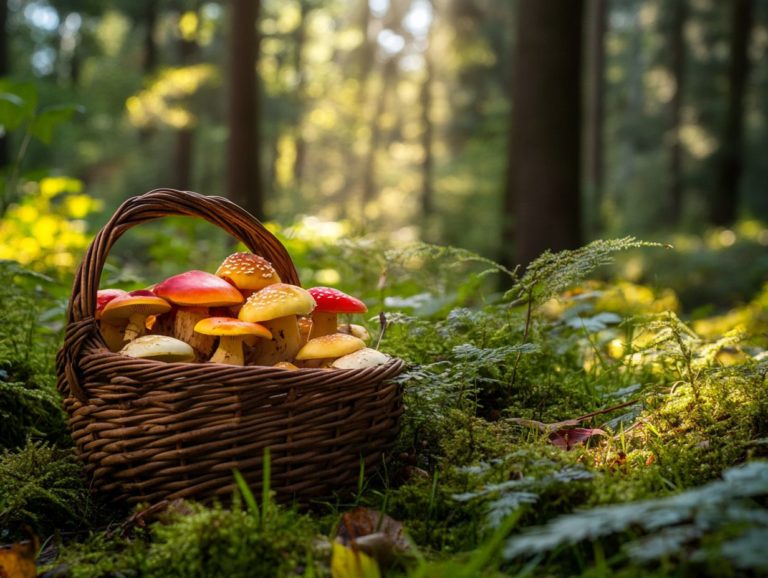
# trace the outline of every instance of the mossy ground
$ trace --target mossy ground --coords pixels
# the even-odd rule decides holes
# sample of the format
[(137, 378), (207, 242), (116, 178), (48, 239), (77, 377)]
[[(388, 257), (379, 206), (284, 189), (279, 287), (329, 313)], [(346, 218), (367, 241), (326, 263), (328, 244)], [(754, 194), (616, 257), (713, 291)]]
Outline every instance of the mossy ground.
[[(736, 509), (747, 499), (759, 516), (730, 525), (707, 524), (655, 558), (632, 556), (631, 542), (650, 533), (641, 527), (620, 525), (592, 540), (562, 541), (556, 548), (520, 557), (505, 554), (505, 544), (541, 526), (545, 535), (560, 516), (678, 495), (719, 479), (731, 467), (768, 457), (768, 356), (765, 351), (767, 289), (740, 308), (687, 323), (673, 292), (622, 282), (586, 282), (583, 275), (605, 257), (597, 252), (550, 258), (540, 277), (520, 279), (524, 292), (501, 294), (485, 288), (493, 265), (464, 253), (423, 248), (370, 260), (373, 271), (355, 270), (356, 294), (377, 299), (389, 310), (389, 327), (380, 349), (408, 360), (408, 369), (400, 377), (407, 407), (397, 448), (388, 456), (385, 471), (369, 478), (354, 500), (301, 513), (287, 506), (273, 506), (266, 521), (236, 502), (228, 507), (183, 504), (145, 528), (116, 529), (126, 516), (102, 506), (90, 495), (72, 454), (53, 387), (50, 356), (58, 341), (56, 322), (39, 320), (59, 307), (45, 281), (11, 268), (3, 273), (32, 285), (44, 296), (33, 307), (35, 339), (9, 333), (0, 338), (0, 410), (15, 418), (0, 427), (5, 452), (0, 458), (0, 527), (9, 541), (25, 523), (58, 548), (46, 567), (68, 576), (329, 576), (330, 542), (340, 515), (355, 504), (382, 510), (403, 523), (420, 555), (387, 571), (388, 575), (428, 576), (603, 575), (633, 576), (746, 575), (765, 569), (761, 559), (740, 565), (728, 552), (754, 533), (766, 532), (768, 487), (746, 497), (732, 491), (726, 504)], [(552, 438), (575, 426), (602, 430), (566, 450), (552, 443)], [(390, 268), (385, 296), (380, 286), (381, 264)], [(354, 248), (344, 247), (353, 264), (361, 261)], [(660, 523), (658, 531), (673, 531), (675, 524)], [(4, 284), (12, 300), (14, 284)]]

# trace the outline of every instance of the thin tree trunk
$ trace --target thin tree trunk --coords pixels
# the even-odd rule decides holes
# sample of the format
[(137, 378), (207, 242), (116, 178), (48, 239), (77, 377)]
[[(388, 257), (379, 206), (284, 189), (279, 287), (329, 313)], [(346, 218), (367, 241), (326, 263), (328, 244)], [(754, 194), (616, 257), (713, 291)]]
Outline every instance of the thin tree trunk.
[(385, 62), (382, 74), (382, 85), (378, 93), (377, 99), (370, 126), (370, 135), (367, 153), (364, 165), (362, 207), (364, 211), (367, 204), (375, 199), (377, 182), (376, 163), (376, 155), (380, 147), (382, 136), (381, 120), (385, 112), (389, 93), (393, 87), (398, 60), (396, 56), (392, 56)]
[[(0, 0), (0, 77), (7, 76), (10, 72), (9, 48), (8, 19), (8, 2), (4, 0)], [(0, 138), (0, 167), (4, 167), (8, 165), (10, 161), (9, 154), (7, 136), (3, 134)]]
[(711, 220), (714, 225), (729, 226), (737, 219), (740, 183), (743, 169), (742, 150), (744, 115), (744, 101), (750, 66), (749, 51), (754, 9), (753, 0), (732, 0), (732, 23), (730, 45), (729, 88), (726, 121), (719, 158), (719, 172), (711, 206)]
[(295, 34), (295, 59), (294, 64), (298, 80), (295, 91), (295, 108), (296, 112), (295, 125), (295, 157), (293, 169), (294, 186), (298, 189), (302, 186), (306, 153), (306, 143), (302, 134), (303, 122), (303, 116), (306, 96), (305, 92), (306, 78), (303, 53), (306, 40), (306, 23), (310, 10), (310, 6), (307, 0), (300, 0), (300, 21)]
[(423, 156), (421, 167), (422, 185), (421, 208), (423, 227), (429, 237), (431, 221), (435, 212), (433, 184), (434, 161), (433, 152), (433, 125), (431, 116), (433, 96), (432, 87), (434, 72), (434, 66), (430, 52), (430, 45), (432, 36), (430, 32), (427, 37), (427, 46), (424, 52), (425, 75), (420, 94), (422, 128), (421, 141)]
[(151, 74), (156, 69), (158, 62), (158, 55), (157, 44), (155, 36), (155, 29), (157, 24), (158, 10), (158, 3), (154, 0), (144, 0), (144, 7), (143, 19), (144, 29), (142, 63), (142, 71), (144, 75)]
[[(174, 166), (174, 186), (182, 190), (188, 190), (192, 188), (192, 178), (195, 137), (195, 127), (193, 125), (180, 128), (176, 131), (175, 138), (173, 168)], [(188, 65), (192, 62), (197, 51), (197, 44), (193, 41), (189, 41), (183, 38), (178, 42), (178, 49), (179, 61), (182, 66)]]
[[(582, 1), (546, 2), (539, 0), (519, 0), (517, 23), (517, 44), (514, 61), (513, 109), (506, 195), (507, 220), (503, 236), (504, 247), (509, 247), (514, 239), (514, 261), (525, 266), (547, 249), (555, 251), (576, 247), (581, 243), (580, 195), (581, 95)], [(505, 253), (502, 262), (511, 266), (511, 253)], [(511, 218), (509, 211), (513, 211), (514, 229)]]
[(260, 37), (257, 26), (261, 0), (231, 0), (231, 8), (229, 58), (229, 137), (227, 151), (227, 188), (229, 198), (238, 203), (259, 218), (264, 216), (264, 203), (260, 156), (260, 141), (261, 125), (259, 116), (260, 102), (256, 64), (259, 52)]
[(685, 36), (685, 27), (688, 16), (688, 0), (672, 0), (672, 24), (670, 34), (671, 72), (675, 87), (670, 104), (671, 120), (671, 146), (670, 165), (669, 210), (667, 214), (668, 225), (677, 226), (681, 222), (684, 194), (684, 187), (682, 169), (682, 161), (683, 149), (680, 136), (682, 121), (682, 107), (685, 78), (686, 49)]
[(587, 226), (587, 232), (590, 237), (598, 236), (602, 227), (601, 213), (603, 180), (604, 107), (604, 98), (605, 40), (607, 9), (606, 0), (590, 0), (587, 4), (586, 25), (587, 29), (586, 42), (586, 101), (585, 148), (584, 155), (585, 183), (589, 200)]

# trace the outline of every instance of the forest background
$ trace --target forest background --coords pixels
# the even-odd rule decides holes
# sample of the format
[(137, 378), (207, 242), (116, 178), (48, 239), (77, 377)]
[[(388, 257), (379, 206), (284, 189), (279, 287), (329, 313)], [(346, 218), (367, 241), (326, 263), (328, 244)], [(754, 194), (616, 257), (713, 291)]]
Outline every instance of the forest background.
[[(768, 68), (768, 3), (755, 0), (164, 0), (10, 0), (0, 3), (0, 446), (0, 543), (19, 542), (31, 529), (45, 540), (36, 563), (56, 576), (338, 576), (336, 534), (342, 516), (358, 505), (386, 512), (403, 523), (417, 556), (381, 571), (410, 577), (495, 575), (743, 576), (768, 573), (768, 463), (768, 193)], [(361, 476), (354, 499), (324, 504), (310, 516), (272, 505), (265, 491), (261, 513), (245, 487), (231, 509), (190, 505), (153, 524), (107, 504), (89, 487), (73, 454), (54, 369), (75, 269), (93, 236), (124, 200), (162, 186), (228, 197), (258, 216), (285, 243), (304, 285), (333, 285), (365, 299), (371, 316), (360, 319), (374, 335), (388, 319), (380, 348), (409, 364), (399, 379), (406, 404), (396, 448), (387, 458), (385, 475)], [(223, 232), (197, 219), (167, 218), (132, 229), (115, 244), (104, 268), (101, 286), (136, 290), (192, 267), (212, 271), (236, 245)]]
[[(685, 294), (689, 288), (679, 266), (696, 265), (689, 282), (705, 290), (690, 299), (693, 306), (747, 299), (765, 278), (760, 257), (726, 258), (735, 275), (716, 275), (703, 252), (768, 246), (765, 144), (767, 140), (768, 75), (762, 63), (768, 46), (768, 5), (751, 1), (624, 0), (533, 4), (489, 0), (251, 1), (9, 1), (1, 7), (0, 75), (5, 77), (1, 112), (6, 133), (0, 144), (0, 160), (4, 173), (0, 256), (39, 268), (72, 268), (87, 237), (124, 198), (163, 186), (229, 196), (261, 218), (285, 227), (303, 224), (322, 235), (381, 233), (397, 244), (420, 239), (467, 248), (507, 265), (525, 264), (546, 249), (573, 248), (593, 238), (631, 234), (674, 244), (682, 258), (653, 271)], [(648, 273), (636, 260), (625, 273), (637, 281)]]

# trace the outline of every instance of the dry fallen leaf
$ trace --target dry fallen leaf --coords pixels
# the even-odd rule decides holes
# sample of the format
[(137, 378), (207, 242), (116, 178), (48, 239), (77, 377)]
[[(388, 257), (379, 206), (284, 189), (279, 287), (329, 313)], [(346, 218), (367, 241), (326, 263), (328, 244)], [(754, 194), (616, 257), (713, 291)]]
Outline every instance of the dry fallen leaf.
[(596, 435), (608, 435), (605, 431), (598, 428), (575, 428), (571, 429), (561, 429), (550, 433), (548, 437), (552, 444), (565, 450), (569, 450), (581, 443), (585, 442), (592, 437)]
[(8, 546), (0, 546), (0, 578), (35, 578), (37, 574), (35, 560), (35, 556), (39, 546), (38, 538), (33, 539)]

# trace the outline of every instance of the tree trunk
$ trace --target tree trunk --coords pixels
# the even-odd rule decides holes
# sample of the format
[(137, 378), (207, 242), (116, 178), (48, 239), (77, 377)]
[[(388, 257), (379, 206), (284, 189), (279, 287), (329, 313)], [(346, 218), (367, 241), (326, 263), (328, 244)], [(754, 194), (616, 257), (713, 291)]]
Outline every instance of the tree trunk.
[(510, 247), (514, 241), (515, 252), (502, 255), (502, 263), (512, 265), (513, 254), (515, 263), (525, 266), (547, 249), (555, 251), (577, 247), (581, 243), (580, 204), (581, 81), (582, 0), (551, 1), (521, 0), (518, 5), (516, 54), (514, 59), (512, 124), (509, 145), (503, 247)]
[(737, 219), (739, 190), (743, 166), (742, 151), (744, 108), (744, 98), (750, 65), (748, 53), (752, 26), (754, 5), (752, 0), (732, 0), (732, 23), (730, 43), (729, 89), (725, 128), (719, 155), (719, 172), (711, 206), (711, 222), (716, 225), (729, 226)]
[(305, 91), (306, 81), (306, 74), (304, 70), (304, 46), (306, 42), (306, 23), (310, 10), (310, 6), (307, 0), (300, 0), (300, 21), (295, 32), (295, 57), (294, 64), (298, 80), (295, 91), (295, 108), (296, 112), (295, 123), (295, 157), (293, 169), (294, 184), (297, 189), (301, 188), (303, 179), (306, 154), (306, 143), (302, 133), (304, 112), (306, 97)]
[(683, 149), (680, 136), (682, 120), (681, 116), (685, 78), (686, 47), (685, 38), (685, 27), (688, 15), (688, 0), (672, 0), (671, 14), (672, 18), (670, 33), (671, 72), (675, 87), (670, 104), (671, 142), (669, 195), (669, 210), (666, 217), (668, 224), (672, 226), (677, 226), (681, 222), (684, 187), (682, 171), (682, 157)]
[(604, 107), (605, 38), (607, 9), (606, 0), (592, 0), (587, 3), (586, 25), (587, 29), (586, 42), (586, 113), (584, 163), (586, 192), (589, 200), (587, 226), (587, 232), (590, 237), (598, 236), (602, 227), (601, 212), (603, 180)]
[[(10, 72), (9, 48), (8, 19), (8, 1), (0, 1), (0, 77), (7, 76)], [(8, 140), (5, 134), (0, 137), (0, 167), (6, 167), (10, 162), (8, 146)]]
[(260, 106), (257, 71), (260, 37), (257, 26), (261, 0), (232, 0), (230, 4), (229, 63), (229, 137), (227, 151), (227, 189), (229, 198), (242, 206), (259, 218), (264, 218), (264, 203), (260, 159), (260, 138), (261, 126), (259, 114)]
[(422, 186), (421, 203), (422, 228), (424, 232), (424, 238), (429, 240), (432, 235), (432, 222), (435, 209), (434, 205), (433, 176), (434, 168), (433, 145), (433, 125), (431, 116), (433, 96), (432, 87), (434, 72), (434, 67), (430, 50), (430, 46), (432, 39), (431, 28), (427, 38), (427, 44), (424, 51), (425, 75), (420, 94), (422, 128), (421, 141), (423, 156), (421, 167)]
[(151, 74), (156, 69), (158, 62), (158, 53), (157, 44), (155, 36), (155, 29), (157, 24), (158, 10), (158, 3), (154, 0), (145, 0), (144, 4), (143, 19), (144, 29), (142, 62), (142, 71), (144, 75)]

